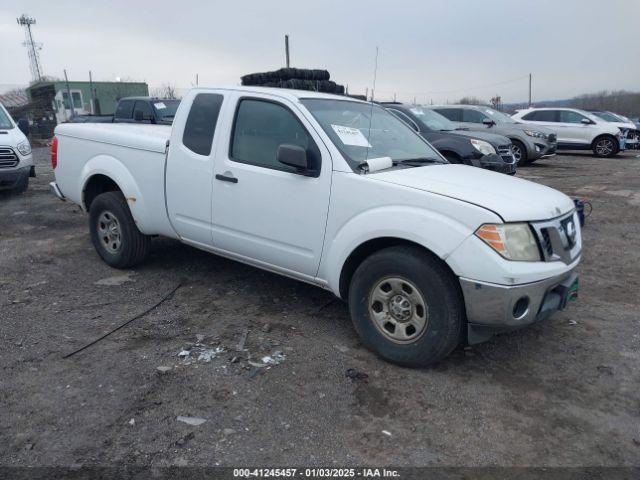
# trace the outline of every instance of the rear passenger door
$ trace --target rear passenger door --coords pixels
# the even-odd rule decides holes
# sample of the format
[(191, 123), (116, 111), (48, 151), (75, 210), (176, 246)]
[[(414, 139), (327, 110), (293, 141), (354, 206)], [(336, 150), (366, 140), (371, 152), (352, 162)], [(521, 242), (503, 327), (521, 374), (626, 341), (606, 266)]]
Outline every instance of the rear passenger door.
[(173, 125), (165, 173), (165, 189), (167, 213), (172, 226), (182, 240), (199, 245), (210, 247), (212, 242), (211, 211), (211, 200), (213, 179), (214, 159), (219, 135), (217, 125), (224, 102), (223, 94), (203, 92), (185, 98), (180, 106)]
[[(283, 273), (311, 279), (316, 276), (321, 256), (328, 210), (332, 167), (330, 155), (320, 137), (308, 120), (299, 113), (298, 107), (287, 99), (267, 94), (253, 94), (248, 97), (236, 92), (237, 103), (234, 108), (230, 135), (227, 131), (216, 154), (213, 194), (213, 246), (223, 253)], [(303, 147), (318, 173), (313, 176), (305, 176), (291, 167), (279, 163), (276, 158), (278, 147), (283, 144), (291, 144)]]

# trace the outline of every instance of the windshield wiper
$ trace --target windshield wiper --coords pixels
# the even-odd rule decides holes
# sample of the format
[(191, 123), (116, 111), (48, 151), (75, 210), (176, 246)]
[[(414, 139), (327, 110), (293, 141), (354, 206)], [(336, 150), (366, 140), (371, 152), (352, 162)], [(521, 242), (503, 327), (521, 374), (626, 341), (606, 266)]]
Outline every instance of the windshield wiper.
[(404, 165), (417, 166), (425, 164), (435, 164), (433, 163), (441, 164), (445, 162), (440, 159), (435, 158), (424, 157), (414, 158), (399, 160), (394, 160), (393, 165)]

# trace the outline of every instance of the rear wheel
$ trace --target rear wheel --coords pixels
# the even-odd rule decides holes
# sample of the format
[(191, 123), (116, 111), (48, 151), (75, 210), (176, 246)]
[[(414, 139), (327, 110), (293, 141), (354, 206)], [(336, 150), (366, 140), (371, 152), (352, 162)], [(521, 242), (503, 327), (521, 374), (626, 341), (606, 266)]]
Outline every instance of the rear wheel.
[(615, 155), (619, 152), (619, 146), (616, 138), (609, 135), (603, 135), (595, 139), (592, 145), (593, 153), (598, 157), (606, 158)]
[(530, 163), (528, 159), (528, 154), (525, 145), (521, 142), (517, 140), (512, 140), (512, 152), (517, 165), (518, 166), (524, 166)]
[(458, 345), (464, 318), (461, 294), (455, 278), (439, 260), (417, 247), (399, 246), (385, 249), (370, 255), (357, 269), (352, 278), (349, 291), (349, 305), (353, 323), (364, 344), (384, 359), (401, 365), (415, 367), (427, 366), (444, 358)]
[(89, 217), (91, 238), (97, 252), (108, 265), (117, 268), (127, 268), (143, 262), (148, 255), (150, 248), (150, 238), (139, 231), (137, 227), (122, 192), (111, 191), (98, 195), (91, 204)]

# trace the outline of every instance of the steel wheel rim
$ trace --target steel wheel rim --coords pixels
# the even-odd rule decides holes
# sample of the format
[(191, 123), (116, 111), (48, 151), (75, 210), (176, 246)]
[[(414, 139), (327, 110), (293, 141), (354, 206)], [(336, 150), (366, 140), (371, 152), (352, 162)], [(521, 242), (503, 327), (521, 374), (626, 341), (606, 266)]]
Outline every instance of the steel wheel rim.
[(109, 211), (103, 211), (100, 215), (97, 221), (97, 229), (100, 242), (107, 251), (113, 254), (117, 253), (120, 249), (122, 243), (120, 225), (117, 219), (113, 213)]
[(613, 146), (613, 142), (609, 139), (601, 139), (596, 145), (596, 151), (601, 155), (608, 155), (613, 152), (614, 147)]
[(423, 335), (428, 324), (429, 310), (422, 294), (413, 282), (401, 277), (392, 276), (383, 278), (374, 285), (370, 292), (368, 300), (368, 308), (370, 319), (381, 334), (394, 343), (403, 344), (414, 342)]

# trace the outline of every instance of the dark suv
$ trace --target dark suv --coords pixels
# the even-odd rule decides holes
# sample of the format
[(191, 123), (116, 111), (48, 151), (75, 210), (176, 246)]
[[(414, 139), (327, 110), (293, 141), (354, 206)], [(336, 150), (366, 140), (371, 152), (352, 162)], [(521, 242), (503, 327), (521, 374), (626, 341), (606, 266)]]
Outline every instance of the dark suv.
[(506, 137), (500, 135), (462, 130), (446, 118), (434, 111), (426, 108), (398, 103), (381, 103), (385, 108), (417, 132), (443, 155), (450, 163), (462, 163), (512, 175), (516, 173), (516, 161), (513, 155), (511, 141)]

